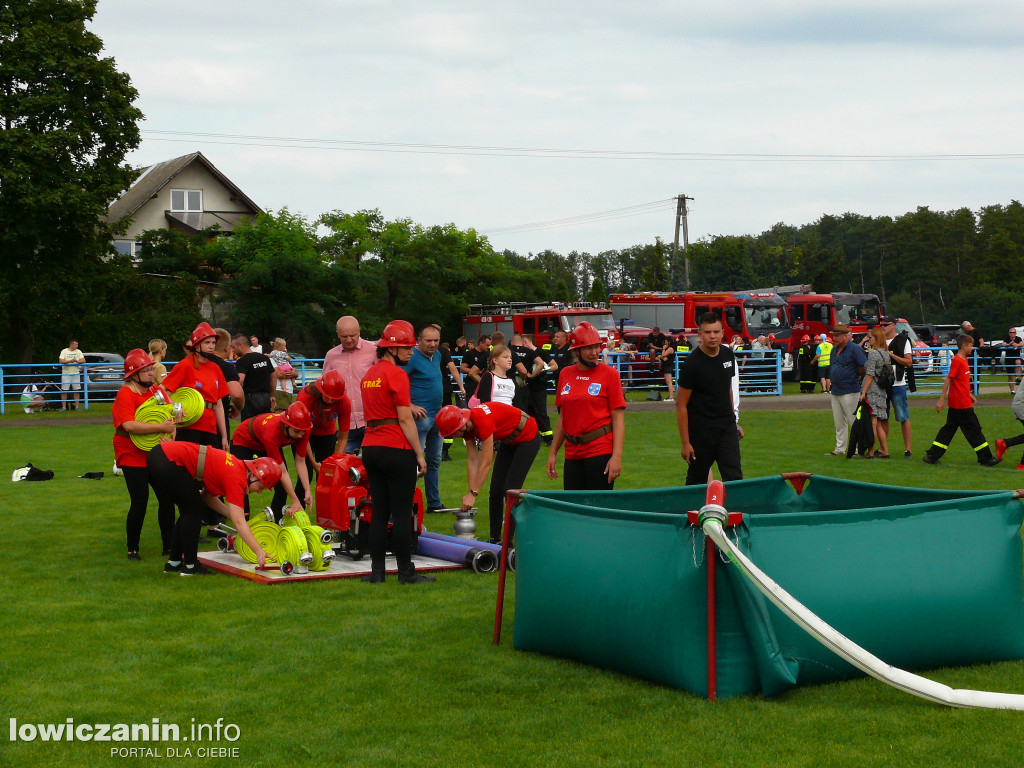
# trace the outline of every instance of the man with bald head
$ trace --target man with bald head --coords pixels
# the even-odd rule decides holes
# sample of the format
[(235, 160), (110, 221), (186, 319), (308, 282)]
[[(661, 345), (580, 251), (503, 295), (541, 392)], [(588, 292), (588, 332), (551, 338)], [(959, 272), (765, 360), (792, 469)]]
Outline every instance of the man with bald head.
[(343, 316), (337, 321), (336, 330), (340, 343), (326, 353), (323, 371), (337, 370), (342, 376), (346, 385), (346, 393), (351, 402), (352, 410), (346, 453), (357, 454), (361, 446), (366, 427), (361, 396), (361, 380), (370, 367), (376, 363), (376, 345), (361, 338), (359, 322), (354, 316)]

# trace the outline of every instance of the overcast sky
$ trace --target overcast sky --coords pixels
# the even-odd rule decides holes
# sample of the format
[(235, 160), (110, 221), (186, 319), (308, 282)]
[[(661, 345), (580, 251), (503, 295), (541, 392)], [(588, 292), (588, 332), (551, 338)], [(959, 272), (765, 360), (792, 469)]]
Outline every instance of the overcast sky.
[[(1022, 197), (1024, 102), (1024, 18), (1019, 3), (937, 0), (716, 2), (524, 0), (520, 2), (281, 0), (151, 2), (100, 0), (92, 28), (141, 94), (143, 144), (128, 160), (142, 166), (198, 150), (265, 209), (287, 208), (313, 218), (326, 211), (379, 208), (386, 217), (479, 229), (497, 249), (595, 252), (674, 237), (675, 196), (690, 196), (690, 241), (711, 235), (758, 233), (780, 221), (797, 225), (831, 214), (899, 215), (920, 205), (940, 210), (1005, 203)], [(497, 231), (501, 228), (607, 212), (621, 212), (580, 225)], [(867, 160), (858, 157), (923, 156), (931, 159)], [(949, 158), (954, 155), (995, 155), (996, 159)]]

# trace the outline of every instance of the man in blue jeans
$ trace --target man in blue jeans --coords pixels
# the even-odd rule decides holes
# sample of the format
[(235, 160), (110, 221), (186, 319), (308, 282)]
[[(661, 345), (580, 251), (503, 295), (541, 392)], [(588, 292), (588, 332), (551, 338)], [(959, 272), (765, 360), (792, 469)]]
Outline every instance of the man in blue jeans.
[[(897, 335), (896, 320), (893, 316), (884, 316), (880, 318), (879, 324), (883, 331), (887, 342), (890, 360), (894, 367), (895, 380), (891, 393), (894, 419), (900, 426), (905, 448), (904, 457), (912, 458), (911, 441), (911, 426), (908, 405), (908, 368), (913, 365), (913, 346), (906, 334)], [(885, 420), (883, 430), (888, 436), (889, 422)]]
[(420, 331), (412, 356), (404, 368), (410, 382), (411, 410), (416, 421), (420, 441), (427, 467), (424, 481), (426, 497), (427, 512), (435, 512), (444, 508), (439, 495), (439, 469), (441, 462), (443, 439), (435, 425), (435, 418), (443, 403), (443, 380), (438, 358), (438, 349), (440, 342), (440, 332), (432, 325), (428, 325)]

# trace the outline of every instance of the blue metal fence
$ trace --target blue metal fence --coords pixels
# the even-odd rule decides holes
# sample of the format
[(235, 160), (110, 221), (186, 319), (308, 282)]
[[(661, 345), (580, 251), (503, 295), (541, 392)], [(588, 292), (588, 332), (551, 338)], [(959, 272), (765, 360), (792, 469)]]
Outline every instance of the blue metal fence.
[[(23, 409), (34, 396), (42, 396), (45, 410), (59, 410), (61, 406), (62, 365), (57, 364), (0, 364), (0, 415), (5, 414), (8, 408)], [(119, 363), (86, 363), (80, 365), (82, 372), (77, 378), (80, 408), (87, 410), (94, 403), (113, 402), (123, 378)], [(317, 379), (322, 373), (322, 359), (304, 359), (291, 361), (299, 376), (295, 381), (296, 390)], [(74, 389), (66, 392), (69, 406), (74, 402)], [(175, 361), (164, 361), (169, 371), (173, 366)]]

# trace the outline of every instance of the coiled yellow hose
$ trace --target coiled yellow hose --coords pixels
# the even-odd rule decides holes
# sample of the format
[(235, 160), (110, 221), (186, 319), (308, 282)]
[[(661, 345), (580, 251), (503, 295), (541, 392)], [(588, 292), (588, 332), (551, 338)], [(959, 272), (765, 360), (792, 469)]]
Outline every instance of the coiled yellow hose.
[(293, 517), (286, 514), (283, 517), (282, 526), (293, 526), (301, 528), (305, 528), (311, 526), (312, 524), (308, 515), (304, 510), (299, 510)]
[(291, 562), (294, 566), (303, 565), (311, 565), (312, 557), (306, 542), (306, 537), (300, 528), (293, 526), (279, 528), (277, 543), (277, 562)]
[[(267, 554), (269, 559), (279, 562), (278, 553), (278, 534), (282, 529), (274, 523), (264, 520), (250, 520), (249, 527), (254, 537)], [(234, 543), (235, 551), (244, 559), (251, 563), (257, 563), (257, 558), (254, 552), (244, 541), (241, 536), (237, 536)]]
[(187, 387), (181, 387), (171, 394), (171, 399), (175, 402), (182, 404), (183, 414), (180, 427), (186, 428), (191, 426), (200, 420), (205, 409), (205, 402), (201, 394), (198, 390)]
[[(133, 420), (150, 424), (160, 424), (172, 417), (173, 405), (161, 405), (153, 398), (149, 398), (138, 407)], [(159, 433), (145, 434), (129, 434), (130, 439), (139, 449), (148, 452), (157, 446), (166, 433)]]
[(313, 571), (320, 571), (327, 570), (335, 556), (329, 537), (325, 536), (326, 531), (318, 526), (307, 526), (301, 528), (306, 540), (307, 548), (313, 557), (313, 561), (308, 568)]

